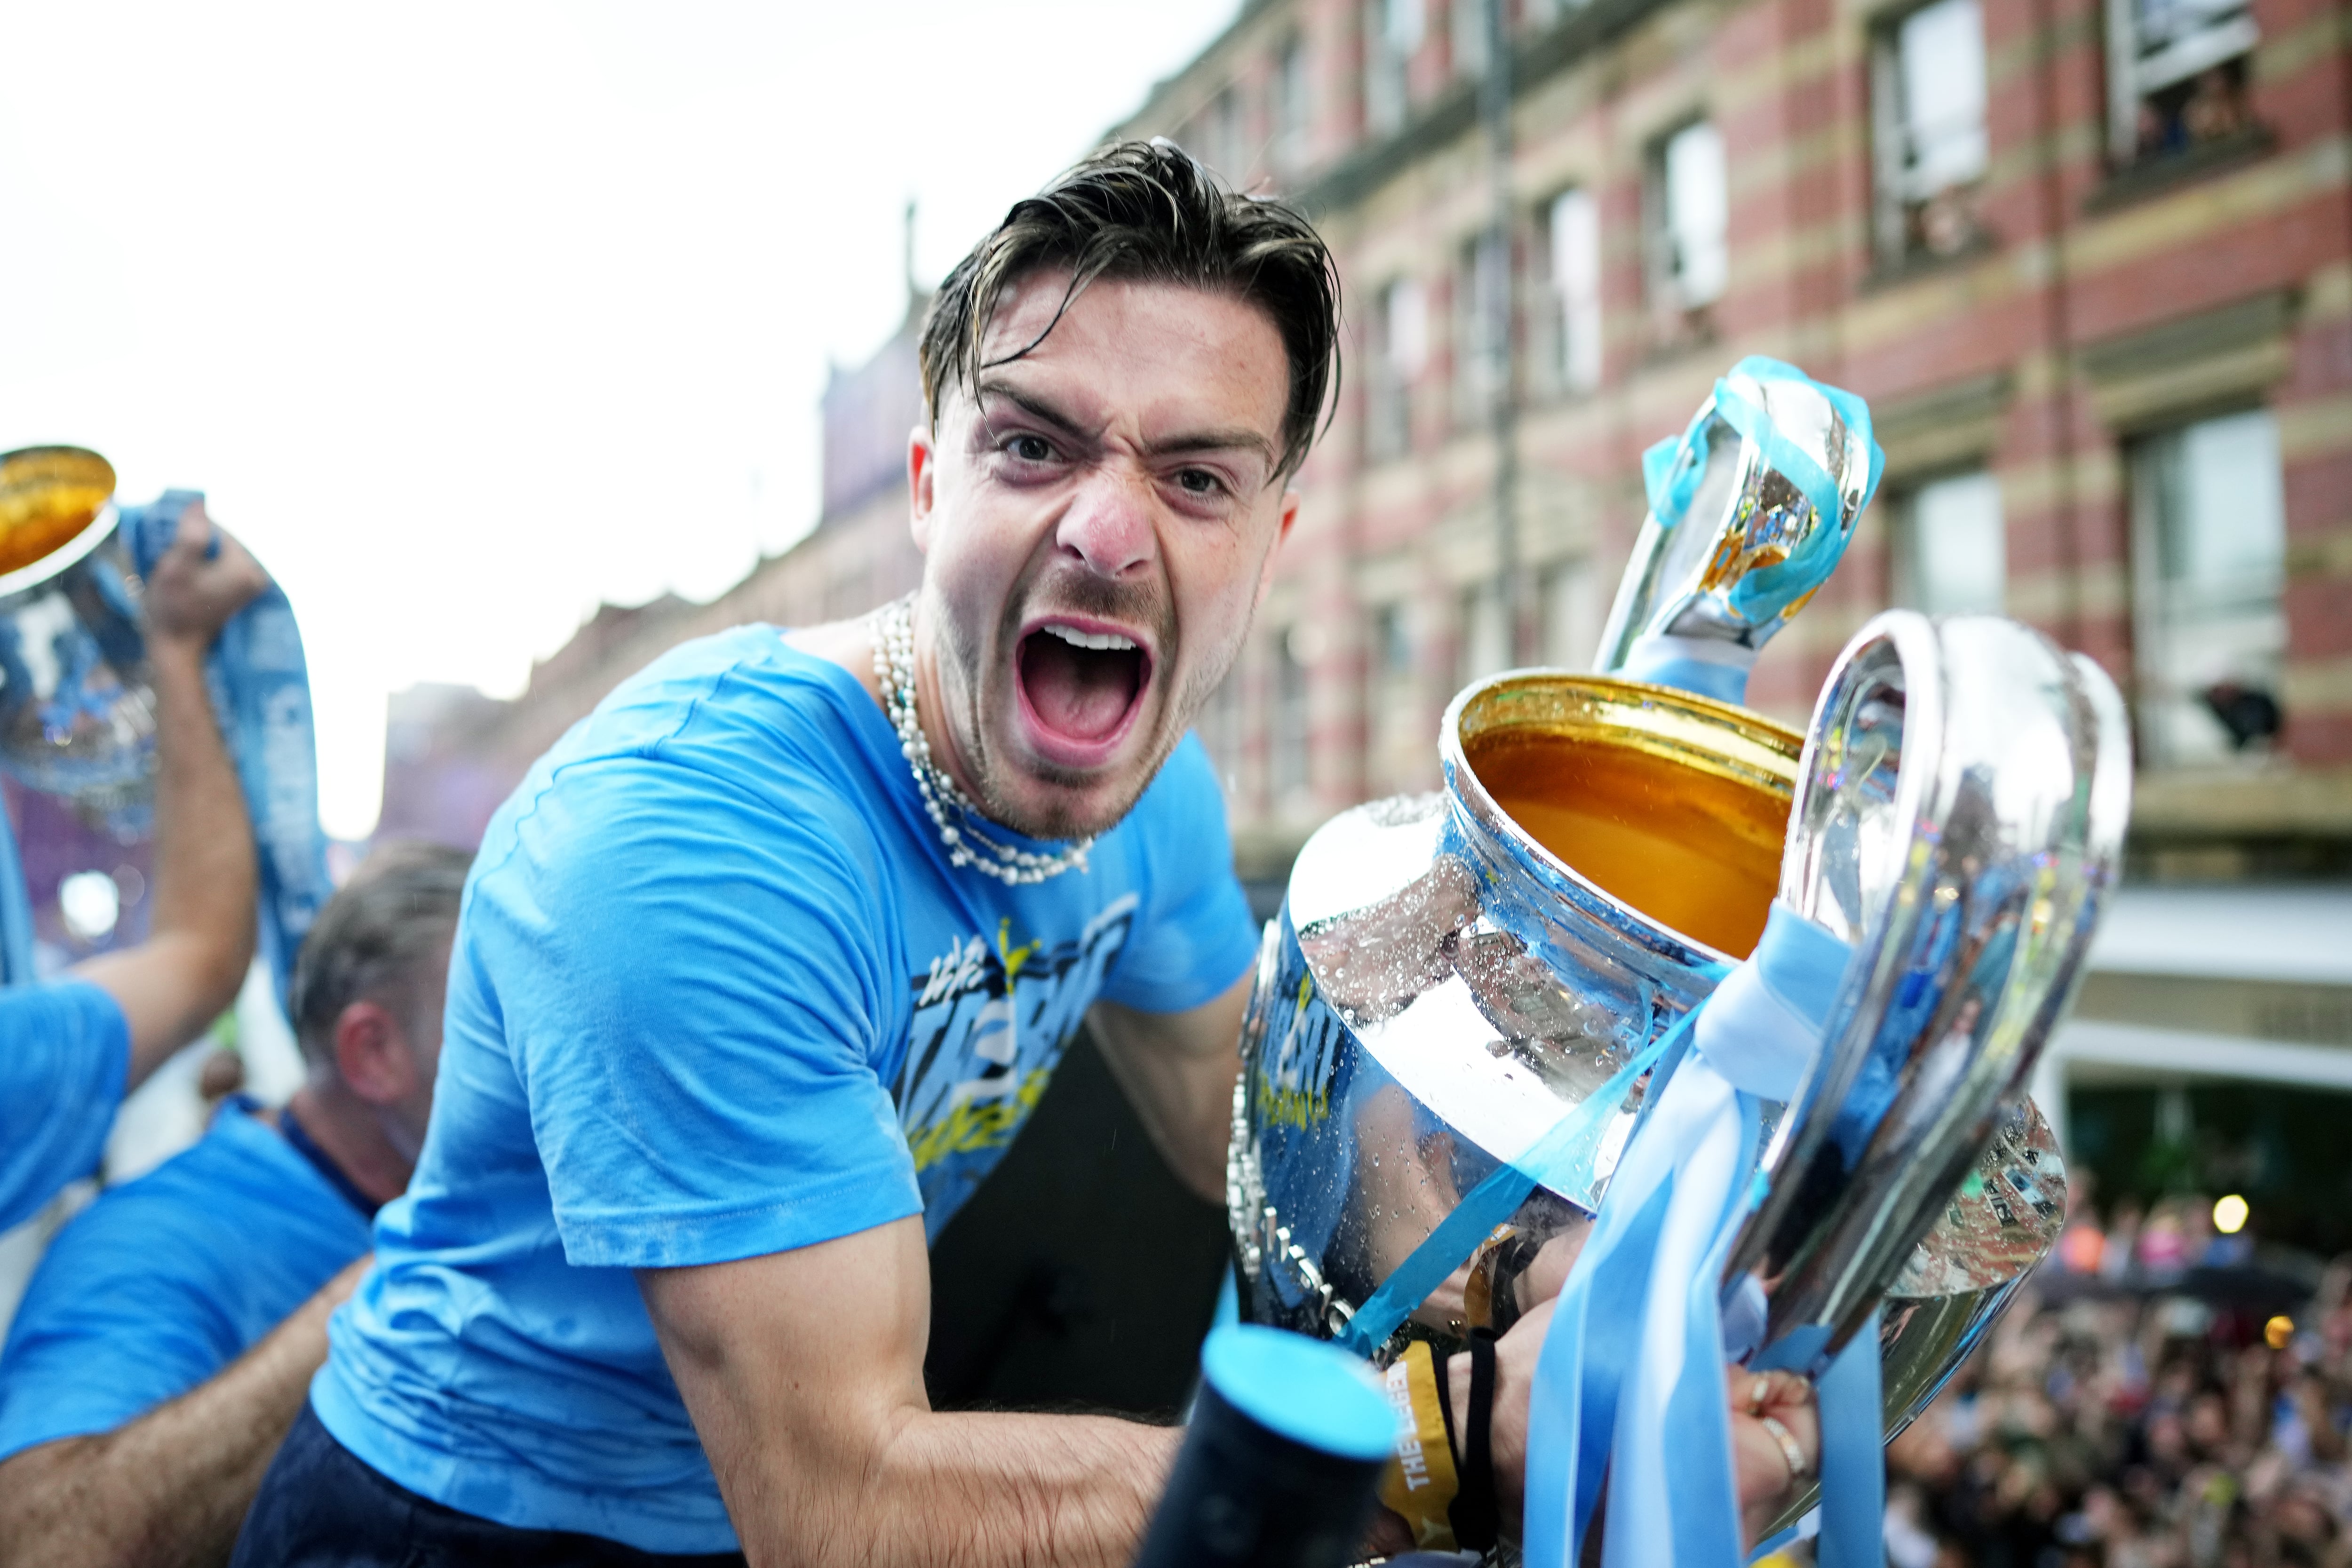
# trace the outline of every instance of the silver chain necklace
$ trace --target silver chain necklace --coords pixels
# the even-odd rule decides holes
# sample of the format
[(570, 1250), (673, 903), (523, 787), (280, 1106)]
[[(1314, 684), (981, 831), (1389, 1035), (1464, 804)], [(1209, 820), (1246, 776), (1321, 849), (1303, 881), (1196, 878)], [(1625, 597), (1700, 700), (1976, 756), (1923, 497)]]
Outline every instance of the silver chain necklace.
[(1076, 841), (1054, 855), (1039, 855), (996, 840), (979, 828), (984, 814), (934, 762), (917, 717), (911, 595), (880, 608), (872, 617), (876, 632), (875, 668), (885, 707), (925, 807), (954, 867), (969, 867), (1011, 886), (1037, 883), (1072, 869), (1086, 870), (1094, 836)]

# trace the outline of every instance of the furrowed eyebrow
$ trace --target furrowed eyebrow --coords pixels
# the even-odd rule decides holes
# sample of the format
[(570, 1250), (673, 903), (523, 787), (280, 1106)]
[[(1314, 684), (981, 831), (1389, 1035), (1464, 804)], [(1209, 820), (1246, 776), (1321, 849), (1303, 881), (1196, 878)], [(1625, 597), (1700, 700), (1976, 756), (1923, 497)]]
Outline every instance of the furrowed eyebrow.
[(991, 378), (979, 383), (975, 394), (975, 402), (980, 405), (983, 425), (987, 422), (986, 405), (992, 397), (1011, 403), (1032, 417), (1069, 436), (1086, 438), (1091, 434), (1075, 419), (1058, 408), (1000, 378)]
[(1256, 453), (1272, 468), (1276, 456), (1272, 445), (1261, 433), (1244, 427), (1227, 430), (1213, 430), (1181, 436), (1153, 445), (1148, 449), (1154, 456), (1217, 451), (1243, 450)]

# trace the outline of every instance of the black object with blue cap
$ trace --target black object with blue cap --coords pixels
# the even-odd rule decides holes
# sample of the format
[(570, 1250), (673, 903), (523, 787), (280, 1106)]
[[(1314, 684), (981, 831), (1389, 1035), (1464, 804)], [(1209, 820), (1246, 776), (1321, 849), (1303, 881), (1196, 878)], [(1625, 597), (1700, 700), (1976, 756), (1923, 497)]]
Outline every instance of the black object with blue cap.
[(1355, 1560), (1373, 1510), (1377, 1483), (1394, 1446), (1398, 1417), (1361, 1362), (1334, 1345), (1280, 1330), (1236, 1323), (1214, 1331), (1203, 1348), (1202, 1383), (1187, 1434), (1138, 1557), (1135, 1568), (1334, 1568)]

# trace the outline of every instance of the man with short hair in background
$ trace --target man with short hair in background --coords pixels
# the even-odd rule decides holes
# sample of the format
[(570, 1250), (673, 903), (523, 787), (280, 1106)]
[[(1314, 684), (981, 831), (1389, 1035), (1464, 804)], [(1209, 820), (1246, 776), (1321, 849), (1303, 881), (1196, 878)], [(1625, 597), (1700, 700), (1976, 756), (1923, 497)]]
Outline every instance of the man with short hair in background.
[(294, 1023), (310, 1073), (290, 1103), (274, 1114), (239, 1099), (224, 1105), (203, 1141), (145, 1175), (109, 1191), (58, 1234), (33, 1279), (0, 1356), (0, 1564), (7, 1568), (173, 1568), (225, 1562), (254, 1491), (326, 1352), (325, 1319), (358, 1279), (375, 1210), (404, 1188), (424, 1138), (438, 1055), (449, 949), (469, 856), (455, 849), (407, 844), (377, 850), (326, 906), (303, 944), (292, 984)]

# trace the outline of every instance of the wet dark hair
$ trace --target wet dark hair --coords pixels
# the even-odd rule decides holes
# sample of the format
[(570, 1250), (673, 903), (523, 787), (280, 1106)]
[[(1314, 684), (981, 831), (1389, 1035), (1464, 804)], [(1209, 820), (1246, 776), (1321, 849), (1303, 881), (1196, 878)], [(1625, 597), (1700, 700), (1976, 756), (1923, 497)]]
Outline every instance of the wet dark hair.
[(434, 999), (417, 994), (417, 982), (431, 961), (446, 954), (453, 940), (464, 884), (472, 858), (471, 853), (429, 843), (399, 843), (375, 850), (327, 904), (302, 942), (289, 990), (289, 1010), (299, 1044), (313, 1062), (333, 1059), (335, 1024), (352, 1001), (372, 1000), (398, 1013), (413, 1034), (421, 1025), (420, 1007)]
[[(1320, 237), (1302, 215), (1278, 201), (1237, 195), (1180, 147), (1159, 139), (1114, 144), (1072, 168), (1039, 194), (1013, 205), (1002, 223), (954, 268), (940, 286), (923, 329), (919, 357), (927, 407), (935, 425), (947, 390), (975, 385), (980, 371), (1034, 352), (1085, 288), (1099, 278), (1163, 282), (1230, 294), (1263, 310), (1276, 326), (1286, 353), (1290, 380), (1278, 473), (1287, 475), (1302, 464), (1336, 390), (1340, 292), (1336, 265)], [(1035, 340), (995, 361), (982, 361), (982, 341), (1005, 291), (1041, 269), (1068, 268), (1072, 281), (1054, 318)]]

